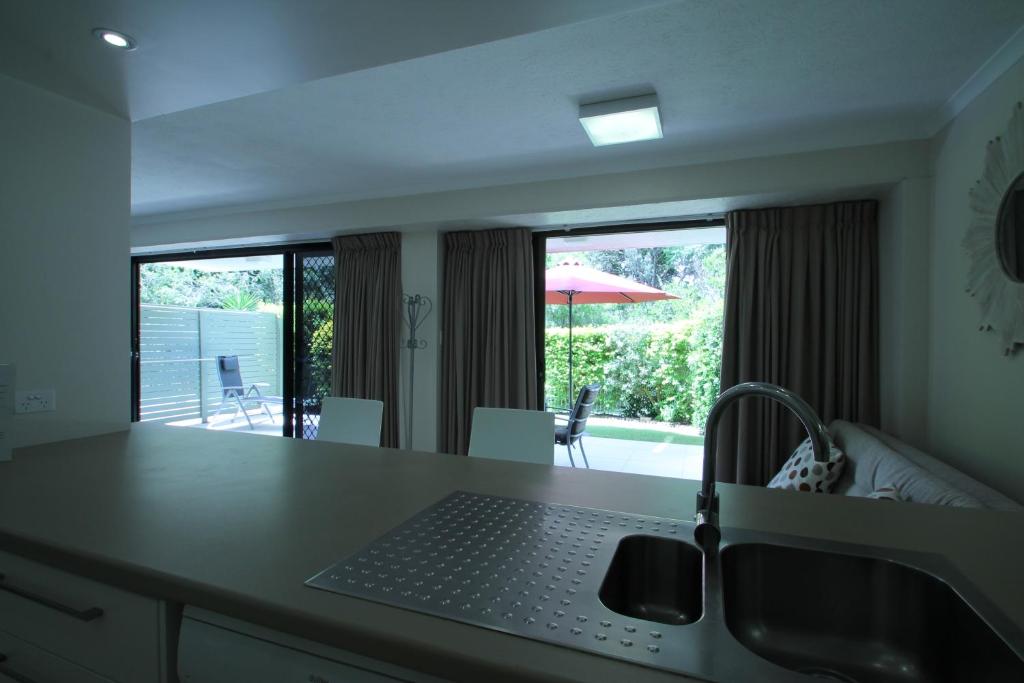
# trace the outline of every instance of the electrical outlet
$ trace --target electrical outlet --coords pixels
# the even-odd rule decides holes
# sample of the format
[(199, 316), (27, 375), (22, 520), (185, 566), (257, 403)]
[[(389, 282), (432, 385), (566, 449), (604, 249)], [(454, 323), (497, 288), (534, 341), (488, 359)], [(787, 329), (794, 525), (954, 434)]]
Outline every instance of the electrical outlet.
[(21, 391), (15, 392), (15, 413), (21, 414), (26, 413), (47, 412), (56, 410), (55, 394), (55, 390), (50, 389), (48, 390), (41, 390)]

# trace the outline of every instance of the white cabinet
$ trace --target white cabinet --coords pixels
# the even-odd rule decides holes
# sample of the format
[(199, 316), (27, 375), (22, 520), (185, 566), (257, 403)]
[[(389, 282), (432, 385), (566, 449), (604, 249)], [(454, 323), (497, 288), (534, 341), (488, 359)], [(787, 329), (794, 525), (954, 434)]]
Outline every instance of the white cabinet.
[[(72, 663), (100, 676), (80, 679), (88, 681), (108, 679), (120, 683), (158, 683), (167, 679), (163, 664), (164, 614), (160, 601), (138, 595), (5, 552), (0, 551), (0, 631), (19, 645), (19, 651), (32, 652), (31, 647), (49, 653), (58, 660)], [(7, 655), (9, 670), (18, 671), (15, 657), (0, 648), (0, 653)], [(69, 675), (62, 676), (37, 676), (41, 680), (80, 680)], [(20, 655), (22, 660), (37, 661), (31, 655)]]
[(42, 683), (49, 681), (58, 681), (62, 683), (110, 683), (110, 679), (104, 678), (76, 664), (69, 662), (0, 630), (0, 683), (20, 683), (27, 681)]
[(223, 683), (227, 681), (244, 681), (248, 683), (307, 683), (311, 681), (330, 683), (396, 683), (400, 681), (419, 683), (444, 683), (441, 679), (251, 624), (193, 607), (185, 607), (178, 648), (178, 671), (181, 683)]

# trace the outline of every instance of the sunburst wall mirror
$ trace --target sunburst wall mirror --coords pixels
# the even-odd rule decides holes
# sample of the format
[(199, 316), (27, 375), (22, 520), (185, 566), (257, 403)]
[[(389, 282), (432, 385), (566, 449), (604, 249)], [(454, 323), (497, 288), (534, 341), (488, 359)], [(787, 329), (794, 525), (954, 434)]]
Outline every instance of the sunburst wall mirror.
[(1001, 336), (1005, 355), (1011, 355), (1024, 341), (1024, 107), (1018, 102), (1011, 117), (1005, 134), (990, 141), (987, 147), (983, 174), (970, 192), (970, 205), (973, 217), (963, 244), (970, 258), (967, 291), (978, 300), (981, 310), (980, 330), (996, 330)]

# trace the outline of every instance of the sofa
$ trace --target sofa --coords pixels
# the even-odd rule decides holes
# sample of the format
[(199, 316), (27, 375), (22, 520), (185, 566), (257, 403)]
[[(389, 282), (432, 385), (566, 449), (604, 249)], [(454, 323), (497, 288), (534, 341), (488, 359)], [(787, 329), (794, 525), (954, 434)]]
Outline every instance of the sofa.
[(962, 507), (986, 508), (1010, 511), (1023, 511), (1024, 506), (954, 468), (888, 434), (869, 426), (837, 419), (829, 425), (829, 431), (836, 446), (846, 454), (847, 460), (843, 473), (833, 489), (834, 494), (864, 497), (890, 497), (877, 493), (881, 491), (896, 491), (894, 498), (901, 501)]

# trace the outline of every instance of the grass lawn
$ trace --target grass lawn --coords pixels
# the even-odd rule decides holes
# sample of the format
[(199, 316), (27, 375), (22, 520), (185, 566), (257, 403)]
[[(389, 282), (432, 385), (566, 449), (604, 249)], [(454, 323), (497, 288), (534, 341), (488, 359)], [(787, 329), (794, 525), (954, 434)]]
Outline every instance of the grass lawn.
[(682, 434), (661, 430), (629, 426), (614, 426), (589, 423), (586, 431), (590, 436), (628, 440), (703, 446), (704, 440), (702, 436), (696, 435)]

